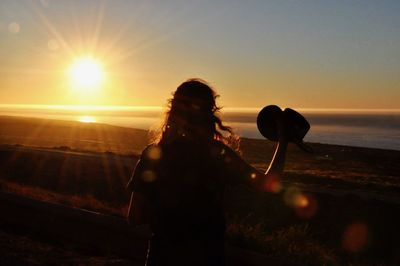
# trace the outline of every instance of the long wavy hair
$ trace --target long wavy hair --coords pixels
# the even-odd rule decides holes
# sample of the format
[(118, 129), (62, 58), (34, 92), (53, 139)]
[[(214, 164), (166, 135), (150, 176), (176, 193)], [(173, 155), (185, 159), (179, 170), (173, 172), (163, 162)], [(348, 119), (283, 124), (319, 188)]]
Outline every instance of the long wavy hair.
[(210, 142), (214, 140), (218, 140), (223, 142), (235, 150), (239, 151), (239, 137), (233, 131), (231, 127), (224, 125), (219, 115), (221, 108), (216, 104), (216, 100), (219, 96), (206, 82), (200, 79), (189, 79), (180, 85), (173, 94), (173, 98), (168, 101), (168, 110), (165, 115), (165, 119), (158, 136), (154, 141), (162, 145), (171, 143), (178, 139), (184, 138), (198, 142)]

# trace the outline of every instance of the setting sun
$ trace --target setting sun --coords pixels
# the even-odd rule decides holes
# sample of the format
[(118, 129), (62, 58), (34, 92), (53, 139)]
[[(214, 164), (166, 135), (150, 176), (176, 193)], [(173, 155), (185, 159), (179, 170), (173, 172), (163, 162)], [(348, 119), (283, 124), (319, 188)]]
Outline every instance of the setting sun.
[(99, 88), (101, 86), (104, 79), (104, 72), (102, 67), (100, 63), (96, 60), (92, 58), (88, 57), (80, 58), (75, 60), (69, 69), (68, 73), (71, 80), (71, 83), (74, 89), (85, 90), (91, 90)]

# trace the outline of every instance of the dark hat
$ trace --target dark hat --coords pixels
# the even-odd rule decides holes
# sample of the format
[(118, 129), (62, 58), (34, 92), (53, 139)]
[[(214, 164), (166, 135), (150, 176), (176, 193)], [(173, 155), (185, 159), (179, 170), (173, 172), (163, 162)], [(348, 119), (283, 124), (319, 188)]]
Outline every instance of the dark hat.
[(275, 105), (268, 105), (262, 109), (259, 113), (257, 117), (257, 126), (260, 133), (266, 138), (272, 141), (279, 141), (278, 127), (278, 123), (279, 119), (283, 120), (288, 141), (295, 143), (303, 150), (307, 152), (313, 152), (312, 148), (304, 143), (303, 139), (309, 130), (311, 125), (308, 122), (301, 114), (290, 108), (286, 108), (283, 112), (281, 108)]

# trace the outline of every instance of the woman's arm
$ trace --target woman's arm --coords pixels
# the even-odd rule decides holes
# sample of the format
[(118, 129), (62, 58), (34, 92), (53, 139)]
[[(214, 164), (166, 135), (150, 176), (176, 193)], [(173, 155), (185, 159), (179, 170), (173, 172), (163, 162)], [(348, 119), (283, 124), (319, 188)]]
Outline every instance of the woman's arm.
[(265, 190), (272, 192), (278, 192), (281, 187), (281, 181), (284, 169), (284, 166), (286, 158), (286, 154), (288, 143), (287, 139), (282, 137), (278, 142), (271, 162), (265, 174), (263, 174), (257, 170), (257, 172), (253, 182), (256, 189)]
[(232, 150), (230, 150), (226, 155), (229, 159), (228, 171), (230, 172), (231, 180), (231, 184), (247, 184), (258, 190), (274, 192), (278, 192), (281, 187), (281, 181), (285, 164), (286, 152), (288, 144), (286, 133), (282, 125), (279, 125), (279, 140), (276, 146), (274, 154), (272, 159), (266, 172), (264, 173), (256, 169), (245, 161), (245, 160)]
[(288, 128), (286, 123), (282, 116), (277, 121), (277, 127), (279, 139), (278, 140), (273, 157), (267, 170), (265, 174), (259, 175), (261, 174), (259, 171), (255, 179), (256, 179), (254, 183), (257, 189), (265, 190), (271, 192), (279, 192), (281, 188), (281, 181), (284, 169), (284, 166), (286, 158), (286, 154), (288, 143), (287, 137), (289, 132), (288, 133)]
[(142, 153), (141, 157), (138, 161), (133, 172), (131, 177), (127, 185), (127, 189), (131, 192), (129, 207), (127, 215), (128, 223), (137, 225), (144, 224), (148, 224), (151, 220), (151, 205), (149, 201), (149, 196), (152, 190), (152, 184), (143, 180), (142, 176), (145, 171), (153, 169), (154, 165), (152, 160), (150, 160), (148, 154), (152, 146), (148, 146)]
[(131, 195), (130, 202), (128, 210), (127, 217), (129, 223), (134, 225), (149, 224), (150, 222), (150, 205), (146, 197), (141, 194), (142, 193), (136, 192), (132, 192)]
[(286, 154), (287, 146), (288, 144), (286, 140), (281, 140), (283, 141), (279, 141), (276, 147), (274, 155), (272, 160), (265, 174), (266, 175), (274, 175), (281, 176), (283, 172)]

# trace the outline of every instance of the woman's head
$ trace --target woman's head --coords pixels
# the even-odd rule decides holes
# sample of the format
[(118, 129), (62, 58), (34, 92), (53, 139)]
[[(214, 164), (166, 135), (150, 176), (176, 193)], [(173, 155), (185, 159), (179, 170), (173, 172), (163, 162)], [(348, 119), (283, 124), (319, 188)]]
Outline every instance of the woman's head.
[[(199, 79), (189, 79), (181, 84), (174, 93), (173, 97), (170, 101), (169, 110), (166, 115), (166, 119), (163, 128), (161, 142), (169, 142), (179, 138), (186, 138), (198, 140), (211, 140), (216, 139), (227, 142), (228, 138), (233, 138), (233, 133), (230, 127), (224, 126), (218, 116), (218, 112), (220, 109), (216, 104), (216, 99), (218, 96), (214, 90), (204, 81)], [(229, 135), (228, 137), (223, 134), (224, 130)]]

